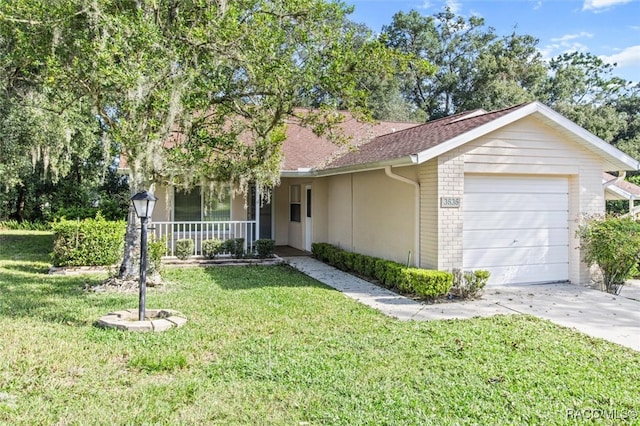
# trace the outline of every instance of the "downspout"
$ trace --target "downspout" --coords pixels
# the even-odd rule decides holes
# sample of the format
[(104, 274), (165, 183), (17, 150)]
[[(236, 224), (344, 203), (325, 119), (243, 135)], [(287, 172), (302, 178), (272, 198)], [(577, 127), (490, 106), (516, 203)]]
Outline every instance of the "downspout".
[(612, 185), (616, 184), (621, 181), (625, 179), (626, 175), (626, 171), (618, 171), (618, 176), (608, 181), (603, 184), (603, 187), (606, 188)]
[[(391, 178), (414, 186), (415, 198), (415, 233), (414, 242), (415, 262), (417, 267), (420, 267), (421, 260), (420, 255), (420, 183), (396, 174), (391, 171), (391, 166), (386, 166), (384, 170), (386, 175)], [(417, 157), (412, 156), (412, 160), (415, 164), (417, 161)]]

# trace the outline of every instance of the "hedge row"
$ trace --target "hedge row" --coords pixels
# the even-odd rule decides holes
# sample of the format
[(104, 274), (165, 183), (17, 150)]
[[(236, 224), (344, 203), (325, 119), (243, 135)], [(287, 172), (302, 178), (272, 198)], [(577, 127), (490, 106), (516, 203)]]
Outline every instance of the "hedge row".
[(111, 265), (118, 262), (122, 258), (126, 221), (108, 221), (99, 215), (94, 219), (76, 220), (61, 220), (54, 223), (52, 227), (55, 235), (53, 250), (51, 255), (54, 266), (98, 266)]
[(453, 285), (453, 274), (447, 272), (407, 267), (399, 263), (343, 250), (333, 245), (326, 243), (312, 243), (312, 252), (317, 259), (345, 271), (355, 273), (367, 277), (375, 279), (387, 288), (396, 288), (402, 292), (415, 294), (430, 299), (447, 294)]

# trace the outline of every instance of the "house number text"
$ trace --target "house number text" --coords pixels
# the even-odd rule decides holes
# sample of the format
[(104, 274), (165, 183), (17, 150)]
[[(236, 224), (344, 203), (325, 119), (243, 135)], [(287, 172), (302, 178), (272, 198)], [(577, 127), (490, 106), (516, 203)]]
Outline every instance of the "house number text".
[(441, 208), (459, 208), (460, 206), (460, 198), (456, 197), (441, 197)]

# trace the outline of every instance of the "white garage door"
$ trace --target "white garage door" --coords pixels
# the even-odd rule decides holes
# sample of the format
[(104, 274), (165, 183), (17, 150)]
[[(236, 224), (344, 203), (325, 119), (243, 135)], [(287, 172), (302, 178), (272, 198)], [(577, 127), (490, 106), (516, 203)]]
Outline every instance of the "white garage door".
[(464, 270), (485, 269), (491, 272), (489, 285), (562, 281), (568, 280), (569, 249), (568, 210), (568, 179), (561, 177), (508, 176), (481, 176), (465, 175), (463, 262)]

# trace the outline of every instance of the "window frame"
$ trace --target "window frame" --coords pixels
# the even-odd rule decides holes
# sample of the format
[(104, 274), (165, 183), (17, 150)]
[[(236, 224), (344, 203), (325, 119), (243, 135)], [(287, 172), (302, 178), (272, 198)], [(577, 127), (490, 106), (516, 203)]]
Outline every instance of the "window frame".
[(301, 209), (302, 205), (301, 200), (301, 185), (297, 184), (292, 184), (294, 185), (290, 185), (289, 192), (289, 206), (290, 204), (289, 212), (289, 216), (290, 222), (301, 223), (302, 219), (302, 213)]
[[(192, 191), (199, 190), (199, 196), (200, 204), (199, 208), (200, 218), (199, 220), (178, 220), (175, 218), (176, 208), (176, 201), (177, 199), (176, 194), (179, 192), (185, 192), (178, 187), (173, 187), (173, 198), (172, 221), (177, 222), (221, 222), (232, 221), (233, 215), (233, 198), (230, 190), (227, 186), (225, 189), (229, 202), (229, 214), (227, 219), (217, 219), (211, 220), (205, 218), (205, 198), (207, 197), (202, 186), (199, 185), (192, 188)], [(216, 198), (218, 196), (214, 191), (211, 195)]]

